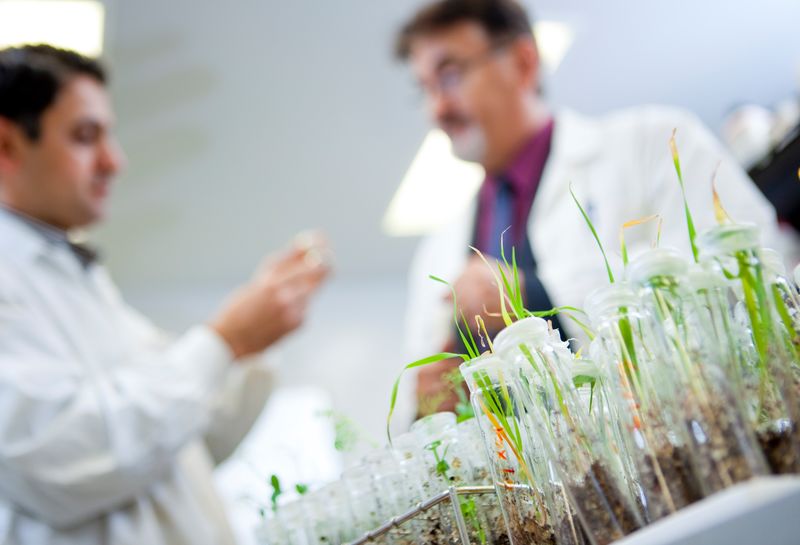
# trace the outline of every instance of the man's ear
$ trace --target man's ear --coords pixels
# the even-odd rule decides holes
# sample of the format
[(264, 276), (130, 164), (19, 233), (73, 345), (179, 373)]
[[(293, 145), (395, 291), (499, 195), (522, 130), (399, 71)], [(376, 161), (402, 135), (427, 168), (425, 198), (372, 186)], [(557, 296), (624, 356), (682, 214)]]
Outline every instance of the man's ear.
[(537, 89), (539, 85), (540, 69), (540, 59), (538, 49), (536, 43), (532, 40), (528, 38), (518, 38), (512, 45), (515, 61), (520, 79), (520, 84), (526, 89)]
[(22, 134), (17, 124), (0, 115), (0, 179), (15, 171), (19, 168), (21, 157)]

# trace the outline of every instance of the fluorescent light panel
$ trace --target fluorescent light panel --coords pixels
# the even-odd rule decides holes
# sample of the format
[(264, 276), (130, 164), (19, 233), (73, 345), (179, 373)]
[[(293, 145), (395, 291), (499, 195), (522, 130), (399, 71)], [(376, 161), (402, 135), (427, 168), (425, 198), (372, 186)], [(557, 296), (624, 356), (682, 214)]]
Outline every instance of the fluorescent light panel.
[(393, 236), (409, 236), (423, 234), (446, 222), (463, 209), (475, 193), (483, 179), (483, 170), (479, 165), (460, 160), (452, 154), (450, 140), (443, 131), (436, 129), (429, 132), (411, 164), (384, 217), (383, 226), (384, 232)]
[[(393, 198), (384, 216), (383, 231), (392, 236), (410, 236), (426, 234), (447, 223), (464, 210), (477, 191), (483, 179), (483, 170), (479, 165), (460, 160), (452, 154), (449, 138), (441, 130), (435, 129), (428, 133)], [(562, 61), (573, 41), (574, 35), (571, 27), (564, 23), (553, 21), (541, 21), (535, 24), (534, 29), (541, 58), (546, 70), (553, 73)]]
[(574, 31), (568, 24), (556, 21), (540, 21), (534, 24), (534, 31), (541, 60), (546, 70), (551, 73), (555, 72), (571, 46), (574, 40)]
[(46, 43), (54, 46), (73, 50), (88, 56), (96, 57), (102, 54), (104, 26), (104, 7), (101, 2), (93, 0), (0, 0), (0, 48), (5, 47), (26, 44)]

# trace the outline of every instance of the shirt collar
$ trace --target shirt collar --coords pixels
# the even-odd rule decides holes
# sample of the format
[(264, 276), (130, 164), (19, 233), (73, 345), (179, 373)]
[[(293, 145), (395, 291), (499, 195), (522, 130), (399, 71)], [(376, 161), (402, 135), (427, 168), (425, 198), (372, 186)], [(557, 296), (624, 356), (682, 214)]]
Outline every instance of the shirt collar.
[(532, 135), (525, 143), (507, 169), (500, 174), (487, 176), (487, 183), (498, 184), (501, 179), (509, 183), (517, 194), (524, 192), (534, 179), (534, 172), (542, 163), (549, 148), (549, 143), (553, 133), (554, 122), (552, 117), (546, 124)]
[(80, 261), (84, 268), (88, 266), (96, 260), (97, 256), (93, 251), (83, 246), (72, 242), (68, 233), (22, 212), (0, 204), (0, 246), (7, 255), (14, 255), (22, 259), (28, 259), (47, 254), (54, 246), (67, 249)]

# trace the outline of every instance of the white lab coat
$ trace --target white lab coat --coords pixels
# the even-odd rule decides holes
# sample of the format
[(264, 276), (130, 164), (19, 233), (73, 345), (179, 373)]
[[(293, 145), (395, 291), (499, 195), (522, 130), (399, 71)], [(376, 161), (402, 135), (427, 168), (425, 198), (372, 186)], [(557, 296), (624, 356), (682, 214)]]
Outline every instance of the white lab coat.
[[(212, 452), (217, 459), (227, 456), (255, 418), (266, 397), (269, 381), (257, 378), (250, 387), (230, 369), (232, 356), (227, 346), (213, 331), (201, 325), (171, 343), (148, 322), (125, 305), (102, 266), (84, 270), (65, 245), (53, 244), (18, 219), (0, 209), (0, 543), (7, 545), (116, 545), (229, 544), (233, 542), (221, 504), (211, 482), (212, 458), (201, 439), (207, 431), (214, 437)], [(222, 385), (230, 382), (241, 396), (232, 396)]]
[[(668, 143), (674, 127), (689, 202), (698, 230), (714, 225), (711, 185), (712, 174), (719, 163), (716, 185), (723, 202), (733, 220), (754, 222), (761, 226), (764, 245), (786, 251), (787, 237), (779, 233), (774, 210), (733, 159), (694, 116), (679, 109), (660, 107), (638, 107), (591, 119), (569, 111), (556, 113), (551, 151), (532, 207), (527, 228), (540, 278), (554, 305), (582, 307), (587, 293), (608, 282), (600, 252), (569, 193), (570, 184), (595, 225), (617, 277), (623, 276), (619, 239), (622, 223), (659, 213), (663, 218), (661, 247), (674, 247), (691, 256), (681, 195)], [(457, 219), (420, 243), (410, 270), (408, 307), (406, 317), (406, 347), (409, 361), (438, 353), (452, 329), (452, 305), (442, 304), (447, 288), (428, 279), (430, 273), (452, 282), (460, 275), (466, 260), (473, 230), (476, 205), (474, 201)], [(654, 243), (656, 226), (627, 229), (625, 235), (631, 257)], [(564, 337), (580, 337), (580, 331), (571, 321), (563, 319)]]

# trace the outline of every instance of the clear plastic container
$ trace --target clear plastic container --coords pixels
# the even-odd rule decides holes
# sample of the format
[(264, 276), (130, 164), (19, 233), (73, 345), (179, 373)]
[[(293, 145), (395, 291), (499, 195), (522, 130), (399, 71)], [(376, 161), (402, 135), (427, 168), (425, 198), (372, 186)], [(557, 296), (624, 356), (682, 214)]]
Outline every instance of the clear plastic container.
[[(417, 439), (419, 447), (423, 450), (430, 480), (438, 483), (441, 492), (451, 486), (459, 487), (471, 484), (474, 470), (459, 438), (455, 414), (450, 412), (441, 412), (420, 419), (411, 426), (411, 431)], [(460, 496), (459, 507), (465, 522), (470, 542), (476, 545), (486, 545), (494, 543), (493, 529), (486, 518), (486, 513), (478, 509), (478, 502), (474, 496)], [(451, 540), (459, 542), (454, 534)]]
[[(372, 468), (366, 464), (361, 464), (343, 471), (341, 480), (348, 495), (348, 500), (353, 525), (347, 535), (348, 540), (353, 540), (370, 531), (374, 530), (394, 515), (386, 507), (385, 501), (380, 498), (373, 484)], [(386, 536), (376, 539), (376, 543), (391, 543)]]
[(507, 362), (492, 354), (487, 354), (461, 366), (461, 371), (469, 387), (477, 422), (481, 430), (486, 456), (500, 503), (510, 542), (516, 545), (532, 543), (558, 543), (562, 545), (582, 544), (583, 538), (579, 525), (570, 508), (559, 479), (553, 472), (545, 451), (532, 427), (531, 420), (534, 414), (531, 404), (531, 391), (534, 387), (532, 369), (528, 363)]
[(677, 378), (670, 368), (657, 361), (650, 346), (654, 333), (650, 330), (652, 322), (641, 307), (639, 298), (631, 286), (625, 283), (616, 283), (599, 289), (588, 295), (585, 306), (597, 335), (590, 349), (591, 356), (603, 370), (615, 409), (626, 449), (635, 464), (635, 479), (639, 485), (641, 502), (647, 519), (652, 522), (677, 511), (700, 498), (700, 493), (690, 466), (689, 453), (684, 434), (675, 433), (678, 420), (672, 399), (678, 388)]
[(255, 529), (255, 537), (258, 545), (283, 545), (288, 543), (288, 538), (282, 522), (273, 514), (269, 514), (264, 519)]
[(800, 419), (800, 367), (798, 359), (798, 336), (791, 310), (781, 292), (785, 279), (774, 270), (776, 260), (759, 249), (759, 234), (757, 226), (745, 224), (730, 224), (715, 227), (701, 234), (698, 240), (702, 263), (709, 269), (733, 279), (735, 292), (739, 299), (733, 314), (744, 323), (749, 333), (743, 347), (752, 346), (751, 350), (744, 350), (745, 360), (739, 369), (728, 369), (729, 375), (742, 377), (741, 389), (737, 394), (744, 402), (748, 419), (773, 470), (782, 473), (800, 473), (800, 431), (797, 426)]
[(347, 502), (347, 494), (340, 482), (334, 482), (308, 493), (304, 497), (311, 520), (312, 530), (319, 545), (340, 545), (346, 543), (349, 539), (348, 531), (352, 526), (349, 506)]
[[(373, 486), (384, 522), (407, 511), (410, 505), (416, 497), (417, 490), (407, 481), (403, 468), (397, 460), (392, 450), (382, 449), (370, 453), (365, 459), (365, 465), (370, 468), (373, 479)], [(414, 545), (420, 542), (418, 525), (415, 520), (393, 528), (388, 533), (388, 541), (394, 545)]]
[(655, 364), (674, 372), (677, 387), (671, 396), (678, 428), (674, 432), (684, 434), (691, 453), (690, 459), (695, 477), (702, 495), (709, 495), (755, 476), (767, 474), (768, 470), (754, 436), (750, 431), (726, 371), (736, 358), (724, 336), (720, 337), (712, 317), (720, 312), (712, 306), (714, 299), (710, 296), (716, 288), (722, 289), (715, 276), (696, 269), (690, 276), (688, 262), (676, 252), (668, 249), (652, 249), (638, 258), (630, 266), (631, 280), (639, 285), (642, 302), (653, 321), (650, 347), (655, 357)]
[(286, 539), (284, 543), (287, 545), (316, 545), (318, 541), (311, 527), (310, 515), (308, 506), (302, 497), (301, 498), (281, 506), (278, 510), (277, 517), (282, 525), (284, 530)]
[[(457, 431), (462, 454), (472, 470), (470, 479), (466, 484), (478, 486), (494, 486), (484, 447), (480, 428), (475, 417), (470, 419), (457, 423)], [(502, 535), (508, 536), (498, 497), (494, 493), (473, 496), (479, 512), (483, 513), (484, 517), (492, 531), (495, 543), (502, 543)]]
[[(510, 325), (495, 338), (494, 349), (499, 357), (510, 364), (528, 369), (531, 373), (528, 378), (527, 398), (524, 403), (529, 422), (537, 437), (536, 442), (554, 465), (558, 475), (591, 541), (596, 545), (605, 545), (639, 529), (644, 523), (627, 483), (622, 481), (611, 445), (596, 430), (588, 407), (573, 382), (574, 357), (564, 342), (556, 342), (545, 321), (538, 318), (527, 318)], [(558, 506), (552, 504), (561, 497), (555, 488), (550, 496), (551, 511), (559, 512)], [(564, 507), (569, 514), (569, 506)]]
[[(407, 511), (440, 492), (438, 482), (432, 482), (428, 477), (428, 471), (424, 455), (424, 450), (419, 447), (416, 437), (411, 433), (405, 433), (393, 439), (392, 445), (394, 455), (402, 471), (404, 478), (403, 488), (408, 502), (402, 512)], [(450, 536), (456, 527), (452, 509), (449, 505), (442, 504), (420, 514), (404, 525), (410, 527), (417, 535), (420, 544), (440, 542), (446, 536)]]

